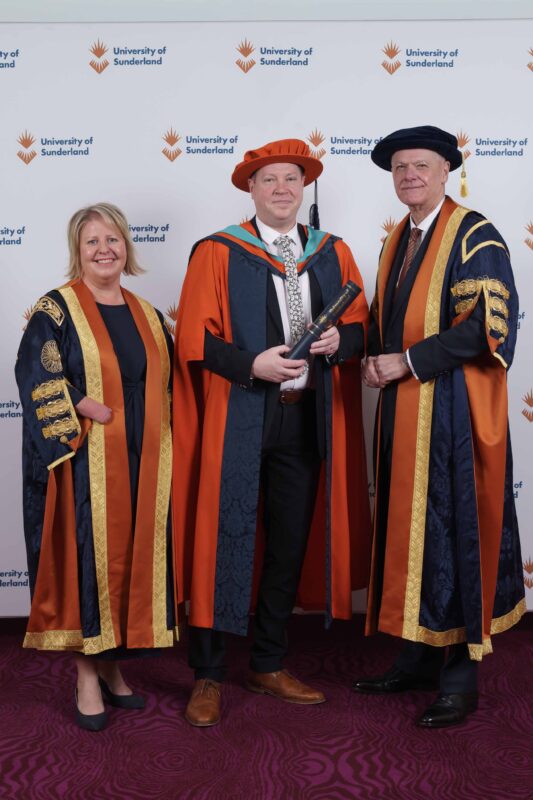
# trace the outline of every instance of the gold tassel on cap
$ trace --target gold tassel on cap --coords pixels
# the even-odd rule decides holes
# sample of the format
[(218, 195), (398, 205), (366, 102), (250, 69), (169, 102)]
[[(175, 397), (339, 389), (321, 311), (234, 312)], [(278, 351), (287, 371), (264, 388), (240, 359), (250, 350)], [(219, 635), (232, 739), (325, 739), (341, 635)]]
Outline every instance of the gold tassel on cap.
[(462, 154), (462, 166), (460, 178), (460, 196), (464, 198), (468, 196), (469, 193), (466, 179), (465, 162), (464, 151)]

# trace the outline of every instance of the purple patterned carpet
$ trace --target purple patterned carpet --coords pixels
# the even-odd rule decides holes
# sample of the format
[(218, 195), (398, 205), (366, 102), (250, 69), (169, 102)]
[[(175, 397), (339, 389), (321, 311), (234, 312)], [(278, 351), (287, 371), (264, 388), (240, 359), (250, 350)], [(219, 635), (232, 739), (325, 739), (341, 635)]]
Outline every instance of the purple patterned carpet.
[(21, 650), (19, 625), (0, 620), (0, 797), (9, 800), (152, 800), (400, 800), (533, 800), (533, 626), (530, 613), (517, 629), (495, 637), (495, 654), (481, 663), (481, 708), (462, 726), (448, 730), (422, 731), (412, 723), (430, 701), (432, 694), (412, 693), (388, 697), (358, 696), (349, 689), (351, 677), (377, 673), (389, 667), (398, 645), (387, 637), (363, 638), (360, 623), (337, 623), (326, 633), (319, 617), (293, 617), (290, 633), (292, 655), (287, 665), (300, 678), (325, 691), (329, 702), (312, 708), (291, 705), (246, 691), (241, 685), (247, 662), (247, 643), (232, 636), (230, 651), (233, 667), (223, 693), (223, 722), (210, 729), (193, 729), (183, 718), (191, 680), (183, 644), (159, 657), (126, 663), (123, 671), (135, 689), (144, 693), (148, 704), (143, 711), (110, 710), (109, 728), (98, 734), (80, 731), (73, 722), (74, 671), (70, 656)]

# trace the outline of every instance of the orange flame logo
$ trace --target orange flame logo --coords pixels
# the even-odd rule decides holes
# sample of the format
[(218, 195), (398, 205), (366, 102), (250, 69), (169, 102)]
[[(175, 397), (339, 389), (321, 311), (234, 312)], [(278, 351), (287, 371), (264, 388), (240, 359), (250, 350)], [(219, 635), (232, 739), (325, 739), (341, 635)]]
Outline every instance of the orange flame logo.
[(178, 305), (176, 304), (172, 304), (174, 305), (170, 305), (166, 311), (167, 316), (171, 318), (174, 322), (176, 322), (178, 313)]
[(470, 137), (463, 131), (459, 131), (457, 134), (458, 146), (463, 152), (464, 161), (471, 155), (471, 151), (464, 149), (470, 141)]
[(179, 134), (171, 127), (162, 138), (170, 147), (172, 147), (179, 142), (181, 138)]
[(393, 60), (397, 56), (398, 56), (401, 50), (396, 44), (391, 41), (381, 50), (386, 55), (388, 59)]
[(255, 49), (252, 43), (245, 39), (239, 45), (236, 49), (244, 58), (248, 58)]
[(90, 51), (96, 58), (100, 58), (106, 53), (108, 49), (106, 45), (98, 39), (93, 45), (90, 49)]
[(182, 137), (171, 127), (164, 135), (162, 138), (167, 143), (168, 147), (163, 148), (162, 153), (168, 160), (172, 162), (177, 159), (182, 152), (181, 148), (175, 147)]
[(311, 151), (312, 156), (318, 159), (322, 159), (325, 154), (326, 156), (326, 149), (320, 146), (325, 142), (326, 138), (325, 135), (316, 128), (307, 138), (307, 139), (313, 147)]
[(27, 131), (24, 131), (19, 137), (17, 141), (24, 149), (17, 152), (17, 156), (27, 165), (37, 156), (37, 152), (34, 150), (28, 151), (36, 141), (35, 137)]
[(254, 45), (245, 38), (238, 46), (236, 49), (243, 57), (236, 60), (236, 64), (242, 72), (246, 74), (255, 66), (256, 62), (253, 58), (249, 58), (254, 51)]
[(166, 311), (166, 315), (173, 321), (171, 322), (165, 320), (165, 325), (171, 336), (175, 336), (176, 323), (178, 312), (178, 304), (173, 304), (168, 307)]
[[(25, 319), (26, 323), (28, 323), (33, 313), (34, 306), (30, 305), (23, 313), (23, 318)], [(25, 330), (27, 326), (27, 324), (23, 325), (23, 330)]]
[[(528, 237), (524, 240), (524, 241), (527, 246), (531, 249), (533, 250), (533, 238)], [(533, 222), (530, 222), (526, 227), (526, 229), (531, 235), (533, 237)]]
[(401, 64), (400, 60), (397, 57), (402, 50), (394, 43), (391, 41), (386, 44), (382, 51), (386, 56), (388, 60), (383, 61), (381, 65), (391, 76), (400, 68)]
[[(528, 68), (532, 71), (533, 71), (533, 62), (529, 62), (528, 64)], [(528, 52), (529, 52), (529, 55), (533, 56), (533, 48), (530, 48)]]
[(397, 223), (391, 216), (383, 222), (381, 227), (386, 232), (386, 236), (381, 237), (381, 242), (384, 242), (387, 237), (392, 231), (396, 227)]
[(90, 61), (89, 64), (99, 75), (108, 67), (110, 62), (106, 59), (101, 60), (108, 50), (106, 45), (98, 39), (92, 46), (89, 51), (96, 57)]
[(529, 558), (523, 563), (523, 568), (526, 574), (524, 581), (525, 585), (529, 588), (533, 588), (533, 559)]
[(530, 422), (533, 422), (533, 410), (528, 410), (533, 408), (533, 390), (531, 390), (522, 398), (523, 402), (529, 407), (527, 409), (523, 409), (522, 412), (523, 416)]

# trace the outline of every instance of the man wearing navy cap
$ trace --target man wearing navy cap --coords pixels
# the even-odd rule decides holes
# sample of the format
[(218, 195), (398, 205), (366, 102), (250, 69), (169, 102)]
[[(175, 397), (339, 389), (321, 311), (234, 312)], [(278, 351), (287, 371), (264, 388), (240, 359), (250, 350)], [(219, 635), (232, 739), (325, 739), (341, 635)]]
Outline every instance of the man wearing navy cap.
[(390, 693), (405, 690), (439, 688), (438, 696), (417, 722), (424, 727), (444, 727), (462, 722), (478, 704), (477, 663), (492, 650), (491, 635), (511, 627), (525, 611), (522, 565), (512, 486), (512, 457), (508, 430), (506, 372), (512, 361), (516, 339), (518, 302), (507, 246), (496, 229), (483, 216), (458, 205), (444, 193), (448, 175), (463, 163), (456, 137), (431, 125), (396, 131), (378, 142), (371, 155), (375, 164), (392, 173), (396, 195), (410, 210), (384, 242), (380, 259), (363, 378), (368, 386), (381, 389), (376, 421), (376, 497), (371, 584), (369, 594), (367, 634), (380, 630), (407, 640), (393, 667), (382, 676), (358, 680), (353, 688), (362, 693)]
[[(299, 591), (299, 605), (325, 608), (328, 617), (351, 618), (351, 589), (367, 585), (370, 524), (361, 414), (359, 360), (363, 352), (368, 310), (363, 291), (337, 323), (312, 345), (309, 363), (283, 357), (313, 319), (350, 279), (362, 287), (361, 277), (348, 247), (339, 237), (296, 223), (305, 187), (319, 176), (323, 167), (302, 140), (284, 139), (247, 152), (232, 174), (233, 186), (251, 195), (257, 213), (250, 221), (218, 231), (194, 245), (183, 288), (176, 328), (176, 364), (173, 403), (175, 468), (173, 503), (176, 543), (176, 575), (180, 599), (190, 599), (189, 662), (195, 673), (195, 684), (185, 715), (190, 725), (209, 726), (219, 721), (221, 685), (226, 672), (225, 632), (246, 635), (255, 582), (257, 596), (247, 689), (292, 703), (313, 704), (325, 701), (323, 693), (300, 682), (286, 671), (287, 623)], [(264, 529), (264, 552), (256, 556), (256, 529)]]

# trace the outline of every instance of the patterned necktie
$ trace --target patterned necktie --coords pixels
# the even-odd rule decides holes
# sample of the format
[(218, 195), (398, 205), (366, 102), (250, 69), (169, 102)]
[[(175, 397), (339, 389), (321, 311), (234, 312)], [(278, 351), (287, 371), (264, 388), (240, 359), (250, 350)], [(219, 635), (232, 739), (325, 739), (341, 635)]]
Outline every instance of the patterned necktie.
[(306, 324), (301, 290), (298, 277), (297, 262), (291, 246), (292, 240), (288, 235), (281, 235), (273, 242), (278, 248), (285, 267), (286, 279), (286, 287), (289, 323), (291, 339), (292, 344), (296, 343), (306, 330)]
[(408, 241), (404, 263), (400, 272), (397, 284), (397, 289), (400, 288), (406, 276), (415, 254), (418, 247), (422, 231), (422, 230), (415, 227), (411, 229)]

